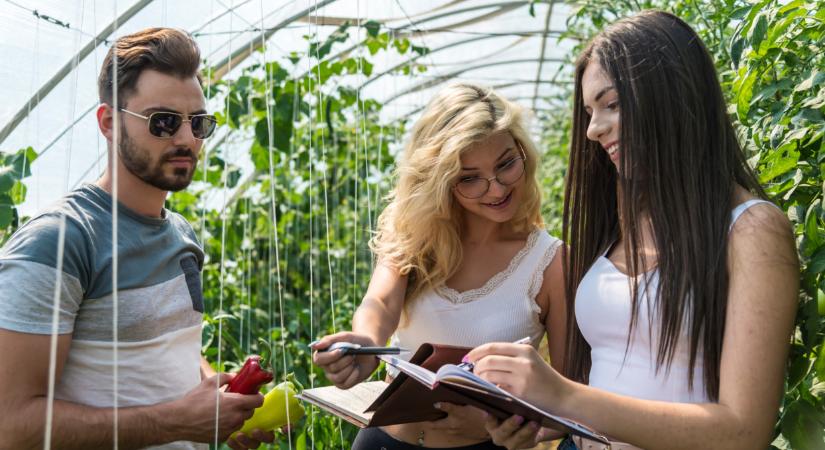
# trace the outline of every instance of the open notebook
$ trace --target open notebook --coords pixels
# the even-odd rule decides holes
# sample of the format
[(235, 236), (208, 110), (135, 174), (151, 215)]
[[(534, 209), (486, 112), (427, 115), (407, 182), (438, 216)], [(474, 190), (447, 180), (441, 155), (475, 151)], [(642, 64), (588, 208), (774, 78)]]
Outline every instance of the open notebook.
[(505, 419), (516, 414), (545, 426), (605, 443), (607, 439), (584, 425), (552, 414), (516, 397), (457, 365), (470, 348), (428, 344), (423, 344), (409, 362), (393, 356), (380, 356), (382, 360), (400, 370), (399, 375), (389, 384), (379, 381), (362, 383), (348, 390), (342, 390), (332, 386), (305, 390), (297, 397), (361, 427), (381, 426), (403, 423), (438, 420), (445, 417), (445, 413), (431, 406), (436, 402), (446, 402), (477, 407), (486, 411), (499, 419)]

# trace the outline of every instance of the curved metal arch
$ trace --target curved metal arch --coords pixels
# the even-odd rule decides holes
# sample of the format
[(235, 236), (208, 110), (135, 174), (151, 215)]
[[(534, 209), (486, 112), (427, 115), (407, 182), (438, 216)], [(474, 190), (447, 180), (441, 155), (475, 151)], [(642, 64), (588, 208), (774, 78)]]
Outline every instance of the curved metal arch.
[[(569, 82), (562, 82), (541, 80), (537, 83), (533, 80), (517, 80), (489, 86), (495, 90), (500, 89), (504, 89), (515, 86), (533, 84), (543, 84), (560, 85), (569, 84)], [(422, 105), (404, 114), (401, 118), (402, 120), (406, 120), (424, 109), (426, 105)], [(523, 100), (525, 97), (507, 97), (508, 100), (512, 101)], [(544, 108), (533, 108), (533, 110), (544, 110)]]
[[(94, 102), (70, 124), (60, 131), (40, 152), (41, 157), (52, 147), (72, 128), (96, 108), (98, 102)], [(197, 28), (194, 30), (201, 30), (211, 23), (227, 14), (232, 13), (239, 7), (247, 3), (252, 0), (248, 0), (245, 2), (228, 8), (209, 19)], [(122, 18), (126, 20), (130, 19), (134, 14)], [(146, 6), (153, 0), (148, 0), (144, 6)], [(121, 23), (119, 17), (117, 23)], [(123, 16), (127, 16), (125, 12)], [(0, 143), (2, 143), (2, 139), (0, 139)]]
[(228, 72), (230, 67), (236, 66), (257, 50), (263, 46), (266, 41), (276, 32), (293, 22), (309, 14), (313, 11), (325, 6), (337, 0), (322, 0), (319, 2), (293, 15), (282, 21), (273, 27), (266, 30), (263, 37), (257, 36), (247, 42), (247, 44), (241, 46), (230, 55), (225, 58), (215, 65), (212, 75), (214, 81), (220, 80)]
[(191, 32), (195, 37), (202, 30), (206, 27), (228, 14), (232, 14), (240, 18), (242, 17), (235, 12), (235, 11), (250, 2), (252, 0), (246, 0), (241, 3), (230, 6), (232, 7), (227, 7), (224, 5), (225, 9), (217, 14), (210, 18), (200, 26), (192, 30)]
[(29, 112), (35, 108), (69, 73), (78, 66), (83, 59), (96, 49), (98, 45), (106, 40), (115, 30), (115, 25), (123, 23), (130, 19), (152, 2), (152, 0), (139, 0), (122, 14), (113, 21), (89, 42), (46, 82), (38, 90), (24, 105), (0, 131), (0, 144), (2, 144), (15, 128), (27, 117)]
[[(424, 55), (417, 54), (414, 57), (398, 64), (370, 78), (360, 85), (358, 89), (361, 89), (382, 77), (392, 73), (405, 66), (421, 58)], [(457, 41), (455, 41), (441, 47), (431, 50), (426, 54), (431, 55), (435, 53), (455, 47), (491, 38), (498, 38), (501, 36), (493, 35), (484, 35)], [(506, 48), (509, 48), (519, 43), (528, 38), (528, 36), (523, 36), (518, 40)]]
[[(525, 5), (530, 1), (510, 1), (474, 6), (455, 10), (424, 18), (414, 23), (393, 29), (393, 31), (400, 31), (396, 36), (415, 36), (448, 30), (472, 24), (476, 22), (493, 18)], [(425, 30), (414, 29), (410, 31), (402, 31), (419, 24), (458, 14), (470, 12), (482, 9), (489, 9), (497, 7), (494, 11), (462, 21), (433, 29)], [(328, 61), (334, 61), (347, 55), (364, 43), (363, 40), (325, 59)], [(307, 75), (309, 71), (302, 73), (301, 77)], [(416, 59), (424, 55), (417, 55)]]
[[(508, 64), (514, 64), (534, 62), (538, 62), (539, 58), (523, 58), (521, 59), (515, 59), (491, 62), (483, 62), (472, 66), (468, 66), (452, 72), (443, 75), (439, 75), (430, 80), (424, 81), (402, 91), (394, 94), (382, 102), (385, 106), (398, 98), (408, 94), (423, 90), (441, 83), (449, 79), (454, 78), (468, 71), (483, 68)], [(556, 62), (566, 62), (561, 58), (547, 58), (543, 61)]]

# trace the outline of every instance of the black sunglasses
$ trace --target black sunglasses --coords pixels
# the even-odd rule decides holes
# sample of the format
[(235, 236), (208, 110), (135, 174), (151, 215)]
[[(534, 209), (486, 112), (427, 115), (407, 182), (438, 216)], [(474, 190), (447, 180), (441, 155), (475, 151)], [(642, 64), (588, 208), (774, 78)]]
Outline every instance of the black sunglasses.
[(128, 110), (120, 107), (120, 111), (148, 121), (149, 131), (153, 136), (161, 138), (171, 138), (180, 128), (184, 122), (189, 122), (191, 126), (193, 136), (197, 139), (205, 139), (211, 136), (216, 127), (216, 120), (215, 116), (207, 114), (197, 114), (188, 116), (183, 114), (161, 111), (151, 113), (148, 117)]

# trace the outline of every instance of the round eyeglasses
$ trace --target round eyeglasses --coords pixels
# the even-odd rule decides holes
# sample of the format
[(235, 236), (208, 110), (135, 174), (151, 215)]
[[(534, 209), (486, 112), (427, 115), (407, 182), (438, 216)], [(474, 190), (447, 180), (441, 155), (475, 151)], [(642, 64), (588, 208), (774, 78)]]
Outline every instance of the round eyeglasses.
[(516, 142), (519, 148), (519, 156), (512, 155), (498, 165), (495, 172), (495, 176), (488, 178), (473, 176), (462, 177), (455, 183), (454, 187), (459, 194), (468, 199), (476, 199), (482, 197), (489, 191), (490, 183), (494, 180), (501, 185), (506, 186), (510, 185), (516, 182), (524, 175), (525, 167), (526, 155), (520, 143)]
[(204, 114), (186, 115), (172, 112), (160, 111), (151, 113), (148, 117), (128, 110), (123, 107), (118, 110), (148, 121), (149, 131), (153, 136), (161, 138), (171, 138), (180, 128), (184, 122), (189, 122), (191, 126), (193, 136), (197, 139), (205, 139), (211, 136), (216, 127), (216, 119), (214, 115)]

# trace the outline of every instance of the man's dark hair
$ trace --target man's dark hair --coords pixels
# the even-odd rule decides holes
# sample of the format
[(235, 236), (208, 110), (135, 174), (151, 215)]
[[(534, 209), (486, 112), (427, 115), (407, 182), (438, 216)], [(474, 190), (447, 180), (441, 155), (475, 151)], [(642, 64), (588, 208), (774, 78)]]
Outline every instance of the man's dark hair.
[(114, 52), (117, 52), (118, 87), (118, 107), (123, 106), (130, 95), (134, 93), (137, 80), (143, 71), (149, 69), (182, 78), (196, 76), (199, 82), (202, 82), (198, 69), (200, 62), (200, 52), (194, 39), (186, 32), (170, 28), (150, 28), (119, 38), (109, 51), (104, 60), (98, 80), (99, 102), (113, 105), (113, 80)]

